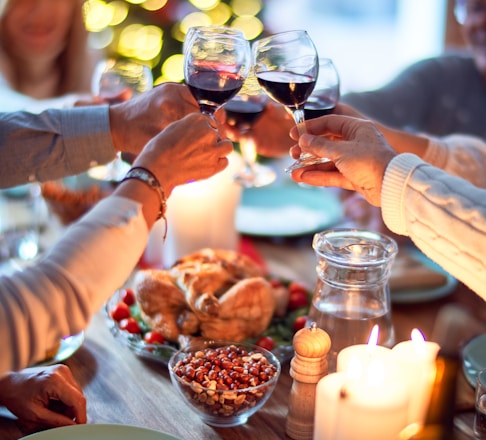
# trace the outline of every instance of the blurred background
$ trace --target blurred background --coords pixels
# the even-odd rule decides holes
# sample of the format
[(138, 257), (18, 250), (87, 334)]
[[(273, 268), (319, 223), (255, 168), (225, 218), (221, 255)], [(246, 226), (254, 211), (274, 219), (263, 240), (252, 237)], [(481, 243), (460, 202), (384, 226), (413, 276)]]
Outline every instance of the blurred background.
[(452, 13), (453, 0), (308, 0), (87, 0), (85, 4), (85, 20), (90, 33), (90, 46), (103, 50), (110, 56), (137, 58), (151, 66), (156, 84), (166, 81), (183, 81), (181, 44), (189, 27), (197, 25), (223, 24), (243, 29), (249, 40), (254, 40), (264, 34), (299, 28), (306, 29), (314, 40), (320, 55), (333, 58), (341, 77), (342, 92), (367, 90), (380, 86), (392, 78), (407, 65), (419, 59), (437, 55), (451, 48), (457, 48), (463, 44), (459, 30)]

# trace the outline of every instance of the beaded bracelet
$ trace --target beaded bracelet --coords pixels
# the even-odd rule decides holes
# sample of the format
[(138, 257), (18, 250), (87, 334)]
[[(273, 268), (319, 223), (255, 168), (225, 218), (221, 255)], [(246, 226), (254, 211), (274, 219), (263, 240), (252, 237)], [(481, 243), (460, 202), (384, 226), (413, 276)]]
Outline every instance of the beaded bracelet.
[(127, 180), (131, 179), (135, 179), (145, 183), (151, 188), (155, 190), (159, 196), (160, 200), (160, 209), (158, 214), (157, 219), (163, 218), (165, 222), (165, 226), (164, 239), (166, 238), (168, 226), (166, 216), (165, 216), (167, 208), (166, 197), (163, 189), (155, 175), (149, 170), (143, 167), (137, 166), (130, 169), (120, 183)]

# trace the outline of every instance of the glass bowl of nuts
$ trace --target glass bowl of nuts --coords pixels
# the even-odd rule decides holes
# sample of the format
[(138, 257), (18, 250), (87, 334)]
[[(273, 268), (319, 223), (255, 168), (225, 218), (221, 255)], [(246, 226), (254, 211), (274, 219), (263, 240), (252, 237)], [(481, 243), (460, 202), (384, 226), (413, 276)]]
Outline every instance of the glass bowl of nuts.
[(178, 351), (171, 356), (168, 366), (172, 382), (186, 402), (202, 419), (208, 425), (219, 427), (231, 427), (245, 424), (250, 416), (260, 409), (266, 402), (272, 393), (278, 380), (281, 370), (280, 362), (273, 353), (259, 346), (243, 342), (221, 341), (206, 341), (193, 344)]

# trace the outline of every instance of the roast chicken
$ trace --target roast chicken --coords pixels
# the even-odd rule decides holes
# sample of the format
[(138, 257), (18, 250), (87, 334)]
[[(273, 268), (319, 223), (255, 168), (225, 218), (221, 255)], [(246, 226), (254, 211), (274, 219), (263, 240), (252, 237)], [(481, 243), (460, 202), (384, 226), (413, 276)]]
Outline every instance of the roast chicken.
[(180, 336), (198, 335), (210, 339), (228, 339), (239, 341), (261, 334), (268, 326), (275, 310), (275, 300), (271, 285), (264, 277), (263, 271), (255, 262), (245, 255), (237, 252), (226, 250), (203, 249), (179, 260), (168, 270), (150, 270), (140, 271), (135, 278), (134, 290), (143, 319), (153, 328), (161, 332), (167, 340), (176, 342)]

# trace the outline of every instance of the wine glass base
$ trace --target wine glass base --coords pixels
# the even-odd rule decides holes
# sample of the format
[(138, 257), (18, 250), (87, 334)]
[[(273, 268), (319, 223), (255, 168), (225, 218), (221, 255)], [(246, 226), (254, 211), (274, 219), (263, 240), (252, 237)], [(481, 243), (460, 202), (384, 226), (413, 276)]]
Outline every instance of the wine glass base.
[(270, 168), (266, 166), (258, 164), (254, 164), (253, 170), (245, 169), (240, 172), (234, 176), (234, 181), (238, 183), (242, 186), (247, 188), (254, 187), (261, 187), (266, 186), (272, 183), (276, 180), (276, 173)]
[(306, 167), (312, 165), (326, 163), (330, 162), (330, 159), (326, 158), (322, 158), (313, 156), (308, 156), (310, 157), (306, 157), (300, 158), (285, 169), (285, 172), (289, 173), (293, 171), (294, 170)]

